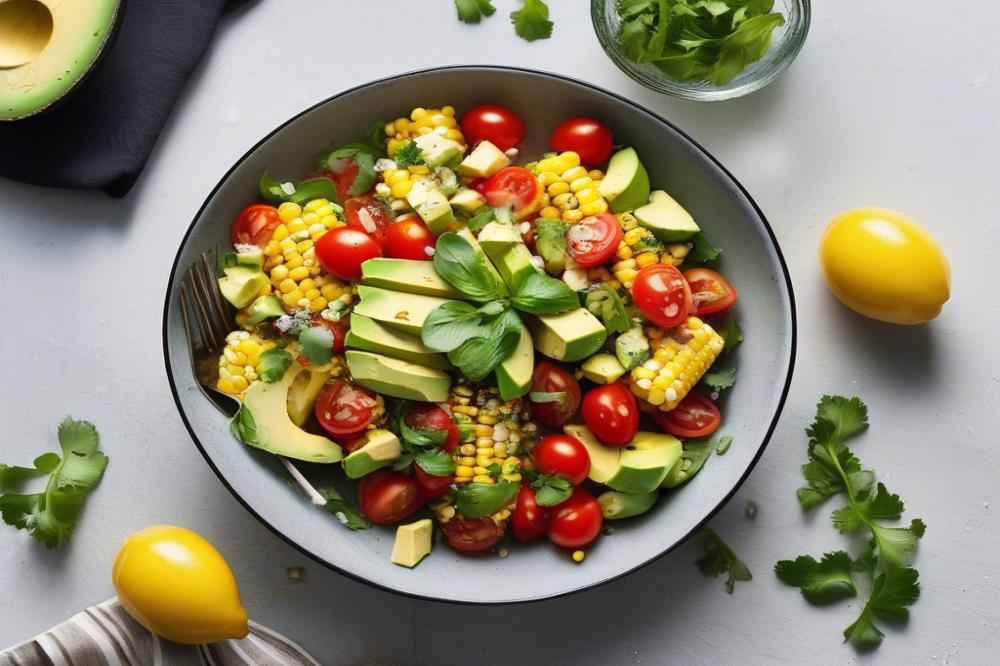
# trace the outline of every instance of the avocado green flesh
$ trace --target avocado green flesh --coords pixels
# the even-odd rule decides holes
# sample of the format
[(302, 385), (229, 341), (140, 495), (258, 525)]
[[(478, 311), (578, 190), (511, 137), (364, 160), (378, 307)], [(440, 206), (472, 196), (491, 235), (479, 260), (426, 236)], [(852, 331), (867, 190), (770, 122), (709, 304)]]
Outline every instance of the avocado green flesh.
[(285, 314), (283, 307), (279, 299), (271, 294), (260, 296), (252, 302), (247, 311), (247, 322), (252, 325), (258, 324), (267, 320), (279, 318)]
[(304, 431), (292, 421), (287, 408), (289, 389), (299, 374), (306, 369), (294, 362), (279, 382), (271, 383), (258, 381), (251, 384), (244, 397), (242, 408), (252, 416), (255, 427), (254, 435), (245, 443), (281, 456), (310, 462), (323, 463), (339, 462), (343, 457), (342, 448), (327, 438)]
[(664, 191), (655, 191), (650, 196), (650, 203), (634, 210), (633, 214), (640, 225), (648, 229), (660, 240), (666, 242), (678, 242), (687, 240), (700, 231), (692, 216), (677, 202)]
[(448, 374), (440, 370), (410, 363), (406, 361), (368, 352), (349, 350), (345, 355), (350, 373), (355, 382), (381, 394), (406, 399), (427, 402), (443, 402), (448, 399), (451, 379)]
[(619, 379), (625, 373), (625, 369), (615, 356), (607, 353), (600, 353), (588, 358), (581, 366), (581, 370), (584, 376), (591, 381), (597, 384), (605, 385), (613, 383)]
[(597, 499), (602, 508), (603, 517), (610, 520), (623, 519), (633, 517), (645, 513), (654, 506), (659, 496), (659, 492), (655, 491), (647, 493), (635, 494), (629, 494), (611, 490), (601, 494)]
[(362, 264), (361, 284), (390, 290), (453, 299), (466, 299), (467, 297), (439, 276), (435, 269), (432, 261), (385, 258), (377, 258), (366, 261)]
[(219, 289), (225, 299), (237, 308), (243, 308), (251, 304), (264, 287), (268, 284), (268, 278), (259, 268), (240, 265), (235, 265), (224, 269), (225, 276), (218, 278)]
[(587, 450), (591, 463), (588, 478), (597, 483), (605, 484), (617, 471), (619, 466), (620, 450), (600, 444), (595, 436), (586, 426), (577, 424), (568, 424), (563, 427), (564, 433), (573, 437), (580, 441)]
[(531, 387), (534, 368), (534, 349), (531, 336), (527, 329), (522, 327), (520, 339), (517, 346), (510, 356), (503, 360), (495, 371), (499, 391), (503, 400), (512, 400), (528, 393)]
[(664, 480), (672, 466), (680, 459), (682, 450), (681, 442), (675, 437), (662, 433), (638, 432), (630, 444), (621, 449), (618, 469), (612, 477), (607, 480), (606, 485), (613, 489), (632, 494), (647, 493), (656, 490)]
[[(38, 113), (64, 96), (79, 84), (95, 65), (105, 47), (119, 17), (120, 0), (76, 0), (72, 2), (55, 2), (47, 0), (43, 4), (48, 8), (51, 18), (51, 38), (45, 39), (49, 29), (39, 29), (36, 39), (30, 40), (32, 51), (24, 63), (0, 69), (0, 120), (16, 120)], [(0, 20), (12, 21), (13, 17), (9, 16)]]
[(355, 312), (351, 317), (351, 324), (344, 341), (346, 347), (395, 357), (419, 365), (446, 370), (454, 368), (445, 355), (434, 351), (424, 345), (418, 336), (401, 332)]
[(404, 332), (419, 336), (424, 322), (428, 314), (438, 306), (449, 301), (445, 299), (417, 294), (410, 294), (362, 285), (358, 289), (360, 301), (354, 308), (354, 312), (370, 318)]
[(431, 551), (432, 546), (433, 526), (431, 519), (425, 518), (410, 524), (398, 526), (390, 559), (393, 563), (410, 568), (416, 567)]
[(358, 479), (378, 469), (390, 465), (400, 457), (402, 453), (401, 443), (396, 435), (387, 430), (378, 429), (366, 432), (366, 443), (360, 448), (348, 455), (343, 462), (346, 477), (353, 479)]
[(611, 157), (606, 175), (600, 182), (598, 188), (600, 193), (610, 202), (609, 206), (612, 213), (619, 213), (632, 210), (645, 204), (650, 194), (650, 185), (648, 175), (636, 152), (633, 148), (625, 148)]
[(543, 354), (556, 360), (571, 362), (582, 360), (600, 349), (607, 337), (607, 332), (603, 325), (594, 315), (584, 308), (580, 308), (565, 313), (554, 315), (525, 315), (524, 319), (532, 334), (536, 349)]

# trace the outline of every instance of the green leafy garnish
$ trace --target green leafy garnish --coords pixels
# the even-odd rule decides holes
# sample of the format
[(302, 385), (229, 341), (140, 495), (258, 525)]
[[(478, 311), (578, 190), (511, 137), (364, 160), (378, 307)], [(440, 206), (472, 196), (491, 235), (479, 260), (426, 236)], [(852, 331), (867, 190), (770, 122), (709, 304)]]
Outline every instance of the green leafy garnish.
[(904, 510), (904, 502), (876, 480), (875, 472), (864, 468), (844, 442), (868, 429), (868, 408), (857, 398), (824, 396), (818, 404), (816, 418), (806, 431), (809, 437), (809, 462), (802, 467), (807, 484), (796, 493), (804, 510), (816, 507), (834, 495), (843, 494), (848, 502), (832, 512), (833, 525), (842, 533), (851, 534), (863, 529), (872, 535), (864, 552), (854, 561), (846, 551), (829, 552), (818, 562), (808, 556), (778, 562), (774, 571), (783, 582), (800, 588), (805, 597), (816, 604), (856, 595), (851, 569), (869, 574), (871, 581), (869, 598), (858, 617), (844, 632), (845, 639), (860, 649), (870, 649), (880, 645), (884, 635), (874, 623), (875, 619), (898, 620), (908, 617), (908, 606), (915, 602), (920, 592), (917, 571), (909, 566), (925, 527), (921, 519), (913, 519), (907, 527), (889, 526), (883, 523), (900, 519)]
[(483, 17), (488, 17), (493, 15), (496, 10), (492, 4), (491, 0), (455, 0), (455, 4), (458, 12), (458, 16), (461, 21), (468, 23), (479, 23)]
[(287, 370), (293, 362), (293, 357), (286, 349), (276, 348), (264, 351), (260, 356), (260, 360), (257, 370), (258, 375), (260, 379), (267, 383), (273, 383), (281, 380)]
[(553, 218), (539, 218), (536, 223), (535, 236), (536, 249), (545, 261), (547, 270), (551, 273), (561, 272), (565, 264), (566, 258), (566, 236), (569, 226), (566, 222)]
[(539, 475), (532, 481), (531, 486), (536, 492), (536, 503), (540, 506), (550, 507), (560, 504), (569, 498), (573, 491), (573, 486), (566, 478), (556, 475), (548, 474)]
[(704, 233), (699, 232), (691, 238), (692, 247), (685, 259), (690, 262), (701, 263), (707, 263), (718, 259), (722, 251), (710, 242)]
[(724, 352), (729, 352), (736, 348), (743, 340), (743, 334), (736, 321), (735, 318), (730, 318), (724, 327), (718, 331), (721, 336), (725, 341)]
[(320, 325), (302, 329), (298, 336), (301, 354), (313, 366), (321, 366), (329, 363), (333, 355), (334, 336), (332, 331), (325, 326)]
[(508, 480), (502, 480), (495, 484), (473, 482), (456, 487), (451, 494), (451, 498), (456, 509), (460, 514), (469, 518), (479, 518), (491, 515), (513, 502), (519, 490), (519, 484)]
[(705, 373), (701, 379), (702, 383), (716, 390), (723, 390), (732, 387), (735, 382), (736, 368), (729, 368)]
[(602, 322), (609, 333), (622, 333), (630, 329), (632, 324), (624, 303), (621, 297), (611, 284), (605, 282), (591, 287), (586, 296), (586, 307), (594, 314), (601, 318)]
[(244, 403), (231, 422), (230, 427), (231, 432), (236, 439), (241, 442), (248, 445), (258, 445), (256, 421), (252, 413)]
[(317, 492), (326, 500), (324, 508), (338, 519), (345, 526), (353, 530), (363, 530), (371, 527), (371, 523), (338, 491), (332, 486), (316, 487)]
[(716, 455), (722, 456), (726, 454), (730, 448), (734, 440), (734, 436), (729, 436), (727, 435), (720, 438), (718, 443), (716, 447)]
[(410, 140), (394, 153), (393, 158), (398, 168), (403, 169), (413, 166), (424, 164), (426, 160), (422, 151), (414, 140)]
[(565, 282), (537, 272), (531, 272), (523, 279), (512, 299), (513, 304), (517, 309), (534, 314), (556, 314), (579, 308), (579, 300), (576, 294)]
[(484, 335), (488, 329), (483, 325), (484, 313), (473, 305), (462, 301), (449, 301), (432, 310), (426, 318), (421, 331), (422, 342), (428, 347), (438, 352), (450, 352), (468, 339)]
[(22, 483), (33, 477), (50, 476), (43, 492), (31, 494), (7, 493), (0, 495), (0, 514), (6, 523), (25, 530), (48, 548), (55, 548), (70, 539), (88, 495), (98, 484), (108, 463), (108, 457), (99, 449), (99, 436), (93, 424), (68, 417), (59, 425), (58, 434), (62, 455), (47, 453), (34, 459), (33, 468), (18, 467), (0, 464), (0, 490), (19, 490)]
[(723, 573), (729, 573), (725, 585), (728, 593), (732, 595), (736, 581), (748, 581), (752, 579), (752, 575), (745, 563), (738, 557), (728, 544), (709, 528), (705, 528), (703, 546), (705, 555), (694, 563), (705, 576), (719, 577)]
[(448, 359), (470, 379), (474, 381), (482, 380), (498, 365), (513, 352), (517, 345), (524, 325), (514, 310), (508, 307), (498, 314), (491, 316), (485, 334), (467, 340), (456, 348), (448, 352)]
[(263, 198), (270, 203), (277, 204), (288, 202), (302, 204), (314, 199), (323, 198), (335, 203), (338, 199), (336, 189), (331, 180), (323, 177), (310, 179), (301, 182), (296, 185), (289, 183), (280, 183), (272, 179), (266, 169), (259, 180), (259, 190)]
[(485, 205), (477, 209), (476, 211), (466, 222), (467, 227), (471, 230), (476, 232), (480, 231), (488, 224), (496, 218), (496, 208)]
[(449, 283), (475, 300), (482, 302), (492, 301), (507, 294), (507, 290), (482, 253), (476, 251), (467, 239), (454, 232), (446, 232), (439, 236), (436, 243), (433, 261), (436, 272)]
[(524, 0), (521, 9), (511, 12), (510, 18), (517, 35), (530, 42), (541, 39), (547, 39), (552, 35), (553, 23), (549, 19), (549, 8), (543, 0)]
[(365, 193), (373, 187), (376, 181), (375, 163), (377, 159), (384, 156), (384, 150), (369, 143), (350, 143), (334, 150), (321, 160), (320, 168), (338, 173), (344, 170), (348, 161), (352, 160), (358, 165), (358, 173), (348, 191), (349, 195), (353, 196)]
[(455, 465), (450, 454), (441, 448), (448, 437), (448, 430), (414, 427), (406, 423), (405, 415), (412, 409), (412, 403), (405, 400), (396, 400), (391, 403), (389, 410), (389, 425), (391, 430), (399, 433), (403, 451), (402, 455), (393, 465), (393, 469), (402, 470), (414, 464), (422, 468), (426, 473), (437, 476), (449, 476), (455, 472)]

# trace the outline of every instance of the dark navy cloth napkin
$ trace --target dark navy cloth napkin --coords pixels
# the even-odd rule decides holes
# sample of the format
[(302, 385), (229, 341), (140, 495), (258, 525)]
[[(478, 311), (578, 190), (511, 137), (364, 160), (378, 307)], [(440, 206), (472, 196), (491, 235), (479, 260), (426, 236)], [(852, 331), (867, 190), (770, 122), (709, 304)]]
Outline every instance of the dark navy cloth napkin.
[(221, 15), (246, 0), (126, 0), (119, 30), (97, 67), (67, 99), (41, 114), (19, 121), (0, 123), (0, 176), (42, 186), (82, 189), (100, 189), (117, 198), (125, 195), (139, 176), (184, 85), (205, 52)]

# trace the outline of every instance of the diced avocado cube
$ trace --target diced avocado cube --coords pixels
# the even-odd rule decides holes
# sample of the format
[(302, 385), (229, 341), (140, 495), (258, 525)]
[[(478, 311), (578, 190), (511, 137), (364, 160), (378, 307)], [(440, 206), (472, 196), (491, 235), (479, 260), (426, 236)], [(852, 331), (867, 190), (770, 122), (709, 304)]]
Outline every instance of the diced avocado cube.
[(400, 398), (425, 402), (445, 402), (448, 398), (452, 378), (444, 371), (373, 353), (348, 349), (345, 355), (349, 371), (355, 382), (381, 394)]
[(597, 483), (603, 484), (617, 472), (619, 465), (620, 449), (604, 445), (600, 443), (590, 429), (583, 425), (575, 424), (568, 424), (563, 427), (564, 433), (573, 437), (580, 441), (587, 450), (590, 460), (590, 470), (587, 477)]
[(618, 470), (606, 481), (606, 485), (613, 489), (632, 494), (648, 493), (656, 490), (666, 477), (671, 468), (681, 458), (682, 448), (680, 440), (666, 433), (640, 432), (635, 435), (632, 442), (621, 449)]
[(439, 190), (432, 179), (422, 179), (414, 182), (412, 188), (406, 197), (408, 203), (427, 225), (431, 232), (438, 235), (446, 231), (451, 224), (455, 222), (454, 214), (446, 196)]
[(432, 132), (415, 138), (414, 142), (420, 150), (423, 155), (425, 163), (428, 167), (432, 168), (445, 165), (450, 161), (464, 153), (465, 148), (457, 142)]
[(610, 490), (601, 494), (597, 499), (602, 508), (603, 518), (610, 520), (623, 519), (643, 514), (653, 507), (659, 497), (659, 491), (637, 494), (631, 494)]
[(425, 319), (430, 312), (449, 300), (420, 294), (411, 294), (359, 284), (358, 293), (360, 300), (354, 308), (353, 312), (373, 319), (391, 327), (419, 337)]
[(397, 529), (391, 559), (393, 563), (410, 568), (414, 567), (431, 552), (432, 545), (433, 527), (431, 519), (425, 518), (410, 524), (400, 525)]
[(610, 160), (606, 175), (598, 184), (598, 191), (609, 203), (609, 207), (614, 214), (632, 210), (645, 204), (650, 194), (650, 185), (648, 175), (634, 148), (628, 147), (617, 152)]
[(268, 282), (268, 277), (257, 266), (246, 266), (238, 264), (224, 268), (224, 276), (218, 279), (220, 291), (227, 301), (237, 308), (244, 308), (254, 301)]
[(583, 307), (564, 313), (553, 315), (525, 315), (525, 321), (531, 331), (535, 347), (541, 353), (556, 360), (571, 362), (582, 360), (600, 349), (607, 337), (607, 332), (604, 326), (594, 315)]
[(463, 188), (450, 197), (449, 202), (453, 209), (459, 209), (470, 215), (486, 204), (485, 197), (477, 191), (467, 188)]
[(342, 462), (346, 477), (353, 479), (357, 479), (383, 467), (390, 465), (402, 455), (402, 447), (399, 438), (390, 431), (382, 429), (374, 429), (365, 432), (365, 443), (346, 457)]
[(513, 224), (494, 221), (487, 224), (478, 234), (478, 242), (490, 259), (495, 261), (502, 253), (515, 244), (523, 244), (523, 240), (519, 230)]
[(499, 391), (503, 400), (512, 400), (520, 397), (528, 393), (531, 387), (534, 368), (534, 349), (531, 336), (527, 329), (522, 327), (521, 335), (517, 346), (511, 354), (500, 363), (495, 372)]
[(650, 196), (650, 203), (634, 210), (633, 214), (640, 225), (648, 229), (660, 240), (666, 242), (675, 242), (686, 241), (700, 231), (692, 216), (677, 202), (664, 191), (654, 191)]
[(615, 355), (627, 372), (636, 367), (649, 358), (650, 352), (649, 344), (641, 326), (637, 324), (621, 335), (615, 341)]
[(263, 267), (264, 259), (262, 248), (254, 245), (241, 245), (237, 245), (238, 251), (235, 256), (236, 264), (252, 267), (260, 269)]
[(396, 291), (455, 299), (466, 299), (465, 295), (439, 276), (435, 269), (432, 261), (389, 258), (376, 258), (365, 261), (362, 265), (362, 284)]
[(511, 293), (515, 293), (523, 280), (530, 274), (539, 272), (531, 260), (532, 256), (525, 244), (517, 244), (510, 247), (494, 262), (504, 280), (510, 288)]
[(280, 300), (272, 294), (257, 297), (247, 310), (247, 314), (246, 323), (253, 325), (283, 316), (285, 312)]
[(438, 188), (441, 193), (449, 197), (457, 193), (462, 188), (462, 184), (453, 170), (447, 167), (436, 167), (433, 171), (439, 182)]
[(355, 312), (351, 317), (351, 324), (345, 338), (345, 347), (387, 355), (417, 364), (449, 371), (453, 367), (445, 355), (434, 351), (424, 345), (418, 336), (401, 332)]
[(510, 164), (510, 158), (492, 143), (484, 139), (476, 147), (462, 162), (459, 168), (459, 175), (471, 178), (487, 178)]
[(618, 380), (627, 371), (614, 355), (606, 353), (598, 353), (586, 360), (581, 366), (581, 371), (586, 378), (595, 383), (601, 385), (611, 384)]

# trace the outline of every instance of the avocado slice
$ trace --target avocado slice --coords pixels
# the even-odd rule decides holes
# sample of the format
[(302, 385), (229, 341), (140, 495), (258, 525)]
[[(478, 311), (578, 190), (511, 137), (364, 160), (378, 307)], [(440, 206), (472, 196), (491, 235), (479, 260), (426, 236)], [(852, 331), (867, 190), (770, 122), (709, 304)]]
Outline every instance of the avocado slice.
[(439, 235), (448, 229), (451, 224), (455, 222), (454, 214), (447, 197), (437, 186), (433, 179), (423, 179), (415, 181), (411, 190), (406, 196), (407, 201), (413, 209), (425, 223), (433, 234)]
[(387, 355), (416, 364), (449, 371), (453, 367), (445, 355), (434, 351), (424, 345), (419, 337), (393, 329), (365, 316), (354, 313), (351, 317), (351, 324), (345, 338), (345, 347)]
[(462, 188), (449, 198), (449, 203), (454, 210), (456, 208), (470, 215), (486, 204), (485, 197), (477, 191), (467, 188)]
[(42, 2), (0, 2), (0, 26), (6, 26), (10, 33), (0, 36), (0, 120), (17, 120), (38, 113), (65, 96), (80, 84), (97, 63), (109, 43), (117, 23), (122, 15), (123, 0), (77, 0), (70, 2), (46, 0)]
[(632, 210), (645, 204), (650, 194), (650, 184), (647, 172), (640, 160), (634, 148), (628, 147), (617, 152), (610, 160), (605, 177), (598, 183), (598, 191), (609, 203), (610, 210), (614, 213), (619, 213)]
[(523, 240), (519, 231), (513, 224), (501, 222), (494, 220), (483, 227), (478, 236), (479, 245), (491, 260), (495, 262), (509, 248), (517, 244), (523, 244)]
[(498, 222), (494, 221), (486, 225), (479, 234), (478, 241), (484, 252), (497, 269), (513, 294), (527, 275), (538, 271), (532, 262), (531, 252), (523, 242), (521, 234), (513, 224)]
[(531, 388), (534, 369), (534, 348), (531, 336), (526, 328), (522, 327), (520, 339), (517, 346), (511, 354), (501, 362), (495, 371), (498, 386), (502, 400), (512, 400), (527, 394)]
[(535, 348), (544, 355), (554, 359), (566, 362), (574, 362), (584, 359), (600, 349), (607, 337), (607, 331), (601, 322), (590, 312), (582, 307), (565, 313), (553, 315), (525, 315), (524, 319), (532, 334)]
[(646, 512), (654, 506), (659, 496), (659, 491), (639, 494), (629, 494), (614, 490), (610, 490), (601, 494), (597, 499), (602, 508), (603, 517), (610, 520), (623, 519), (636, 516)]
[(564, 433), (573, 437), (580, 441), (587, 450), (591, 463), (588, 478), (597, 483), (603, 484), (615, 474), (619, 467), (620, 449), (606, 446), (600, 443), (587, 426), (576, 424), (568, 424), (563, 427)]
[(398, 526), (396, 534), (391, 559), (393, 563), (410, 568), (415, 567), (431, 551), (432, 543), (433, 527), (431, 519), (425, 518), (409, 524)]
[(257, 297), (248, 308), (246, 314), (246, 322), (251, 325), (255, 325), (265, 321), (278, 318), (286, 314), (280, 300), (272, 294), (266, 295)]
[(430, 168), (444, 166), (455, 158), (461, 156), (465, 150), (464, 146), (455, 141), (431, 132), (415, 137), (414, 142), (420, 150), (424, 159), (424, 164)]
[(376, 470), (391, 464), (402, 455), (402, 447), (399, 438), (390, 431), (382, 429), (373, 429), (365, 433), (366, 442), (362, 447), (349, 454), (343, 461), (344, 472), (347, 477), (353, 479), (358, 479)]
[(488, 140), (482, 140), (476, 147), (461, 163), (459, 167), (459, 175), (468, 178), (487, 178), (510, 164), (510, 159), (507, 155)]
[(680, 459), (672, 466), (668, 474), (662, 483), (660, 488), (674, 488), (687, 482), (701, 470), (712, 452), (711, 443), (707, 440), (693, 442), (689, 441), (683, 444), (683, 448)]
[(386, 258), (376, 258), (365, 261), (362, 265), (362, 284), (391, 290), (454, 299), (468, 299), (465, 295), (439, 276), (435, 269), (432, 261)]
[(650, 346), (641, 326), (637, 324), (619, 336), (615, 341), (615, 355), (627, 372), (636, 367), (649, 358), (650, 354)]
[(440, 370), (369, 352), (350, 350), (345, 355), (348, 367), (355, 382), (384, 395), (425, 402), (445, 402), (448, 398), (452, 378), (446, 373)]
[(327, 369), (307, 368), (297, 375), (289, 388), (287, 400), (287, 407), (290, 419), (299, 427), (303, 426), (309, 419), (313, 412), (316, 400), (323, 387), (332, 376), (332, 372)]
[(371, 318), (381, 323), (410, 334), (419, 336), (425, 319), (430, 312), (449, 300), (441, 298), (417, 294), (411, 294), (363, 285), (359, 285), (358, 290), (360, 301), (354, 308), (354, 313)]
[(260, 381), (252, 383), (245, 394), (241, 410), (234, 419), (233, 430), (243, 443), (286, 457), (316, 463), (337, 463), (343, 458), (342, 447), (325, 437), (305, 432), (293, 422), (288, 411), (288, 398), (290, 387), (305, 368), (297, 363), (293, 363), (279, 382), (271, 383)]
[(640, 431), (635, 436), (632, 442), (621, 449), (618, 470), (605, 482), (610, 488), (632, 494), (648, 493), (657, 489), (666, 477), (671, 468), (681, 458), (682, 448), (680, 440), (670, 435), (663, 433), (644, 432)]
[(660, 240), (666, 242), (675, 242), (686, 241), (700, 231), (692, 216), (666, 192), (658, 190), (651, 194), (648, 204), (634, 210), (633, 214), (640, 225), (648, 229)]
[(626, 371), (625, 369), (615, 356), (607, 353), (599, 353), (587, 359), (581, 366), (581, 371), (586, 378), (595, 383), (601, 385), (611, 384), (618, 380)]
[(238, 264), (224, 268), (224, 277), (218, 278), (219, 287), (223, 296), (236, 308), (243, 308), (252, 303), (268, 283), (268, 277), (258, 267), (246, 266)]

